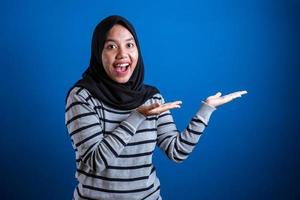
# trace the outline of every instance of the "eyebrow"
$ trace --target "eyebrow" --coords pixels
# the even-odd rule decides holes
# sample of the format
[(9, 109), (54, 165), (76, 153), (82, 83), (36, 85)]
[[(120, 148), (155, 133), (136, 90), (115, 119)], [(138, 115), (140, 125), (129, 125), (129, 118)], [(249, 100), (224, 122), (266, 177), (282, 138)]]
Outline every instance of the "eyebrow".
[[(109, 38), (104, 41), (106, 42), (116, 42), (116, 40)], [(132, 37), (125, 40), (126, 41), (132, 41), (133, 40), (134, 42), (134, 38)]]

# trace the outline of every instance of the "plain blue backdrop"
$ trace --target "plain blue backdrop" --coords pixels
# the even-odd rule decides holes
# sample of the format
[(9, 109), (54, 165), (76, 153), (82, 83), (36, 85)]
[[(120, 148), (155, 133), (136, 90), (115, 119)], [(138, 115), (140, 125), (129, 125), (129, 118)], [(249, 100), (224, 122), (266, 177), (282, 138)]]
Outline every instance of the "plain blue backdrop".
[(299, 94), (300, 10), (300, 2), (296, 0), (255, 0), (249, 1), (227, 0), (195, 1), (190, 0), (180, 1), (57, 1), (11, 0), (0, 3), (0, 28), (1, 104), (0, 119), (1, 123), (0, 146), (1, 157), (0, 166), (0, 198), (4, 200), (25, 199), (61, 200), (71, 198), (76, 182), (75, 177), (75, 156), (64, 124), (65, 94), (74, 82), (79, 79), (89, 63), (91, 36), (94, 28), (100, 20), (109, 15), (116, 14), (126, 17), (135, 25), (139, 38), (146, 69), (145, 82), (157, 86), (167, 101), (183, 100), (182, 109), (172, 111), (179, 130), (183, 130), (198, 108), (202, 100), (218, 91), (225, 93), (246, 89), (249, 93), (242, 98), (221, 107), (213, 114), (209, 125), (199, 143), (189, 158), (181, 164), (172, 163), (158, 148), (155, 152), (154, 160), (160, 180), (163, 199), (169, 200), (186, 199), (225, 200), (300, 199), (300, 161)]

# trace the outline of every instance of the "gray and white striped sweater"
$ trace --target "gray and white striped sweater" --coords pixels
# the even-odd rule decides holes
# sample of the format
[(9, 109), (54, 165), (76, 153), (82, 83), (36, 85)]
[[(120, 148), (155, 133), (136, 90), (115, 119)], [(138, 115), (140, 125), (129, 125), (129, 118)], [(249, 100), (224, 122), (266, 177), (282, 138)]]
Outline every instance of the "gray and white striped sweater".
[[(107, 106), (94, 97), (85, 88), (75, 87), (71, 91), (67, 99), (65, 118), (65, 122), (75, 151), (76, 159), (76, 177), (79, 183), (74, 192), (73, 199), (128, 200), (154, 200), (161, 199), (160, 192), (160, 184), (156, 174), (155, 168), (152, 163), (152, 156), (156, 145), (163, 150), (170, 159), (176, 162), (181, 162), (188, 157), (197, 143), (209, 120), (211, 113), (216, 109), (204, 103), (203, 103), (199, 110), (182, 133), (179, 133), (173, 120), (171, 113), (167, 111), (159, 115), (146, 117), (134, 110), (123, 111), (114, 109)], [(160, 94), (156, 94), (144, 103), (147, 105), (157, 102), (164, 104), (163, 98)]]

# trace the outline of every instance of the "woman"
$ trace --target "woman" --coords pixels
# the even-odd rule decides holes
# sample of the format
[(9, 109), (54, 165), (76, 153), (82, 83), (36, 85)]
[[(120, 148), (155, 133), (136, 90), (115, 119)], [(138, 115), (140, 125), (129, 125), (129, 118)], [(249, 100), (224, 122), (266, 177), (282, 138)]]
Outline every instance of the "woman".
[(176, 162), (182, 162), (193, 150), (209, 120), (211, 114), (218, 106), (230, 101), (246, 93), (246, 91), (237, 92), (221, 97), (221, 92), (206, 99), (202, 104), (199, 110), (183, 132), (179, 134), (169, 110), (180, 107), (181, 101), (166, 103), (157, 88), (143, 84), (144, 72), (144, 66), (138, 40), (133, 26), (125, 19), (119, 16), (109, 16), (99, 23), (95, 29), (93, 36), (90, 64), (83, 76), (70, 90), (67, 96), (66, 111), (66, 124), (76, 156), (76, 177), (79, 183), (74, 192), (73, 199), (98, 199), (109, 200), (124, 199), (128, 200), (137, 199), (153, 200), (162, 199), (160, 195), (160, 184), (156, 174), (155, 168), (152, 163), (152, 156), (156, 145), (164, 151), (170, 159)]

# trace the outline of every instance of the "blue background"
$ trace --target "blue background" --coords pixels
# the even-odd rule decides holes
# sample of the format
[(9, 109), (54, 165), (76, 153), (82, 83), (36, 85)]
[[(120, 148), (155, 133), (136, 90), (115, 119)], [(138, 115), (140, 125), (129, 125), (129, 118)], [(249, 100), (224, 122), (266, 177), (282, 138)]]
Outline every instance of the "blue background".
[(70, 86), (79, 78), (89, 63), (91, 37), (94, 28), (101, 19), (112, 14), (119, 14), (129, 19), (134, 25), (138, 34), (146, 67), (145, 82), (159, 88), (167, 101), (183, 100), (183, 108), (172, 111), (179, 129), (183, 130), (198, 108), (202, 100), (218, 91), (225, 93), (246, 89), (250, 93), (242, 98), (221, 107), (214, 113), (205, 134), (192, 154), (184, 163), (178, 165), (169, 161), (160, 150), (156, 150), (154, 161), (160, 178), (163, 198), (168, 200), (185, 199), (204, 199), (208, 200), (227, 199), (300, 199), (300, 168), (299, 93), (300, 11), (300, 2), (296, 0), (261, 0), (243, 1), (231, 0), (191, 1), (95, 1), (12, 1), (0, 2), (0, 21), (1, 109), (0, 119), (1, 123), (0, 146), (1, 156), (0, 167), (1, 179), (0, 183), (1, 199), (41, 199), (45, 200), (70, 199), (77, 181), (74, 177), (75, 169), (75, 158), (64, 123), (65, 95)]

